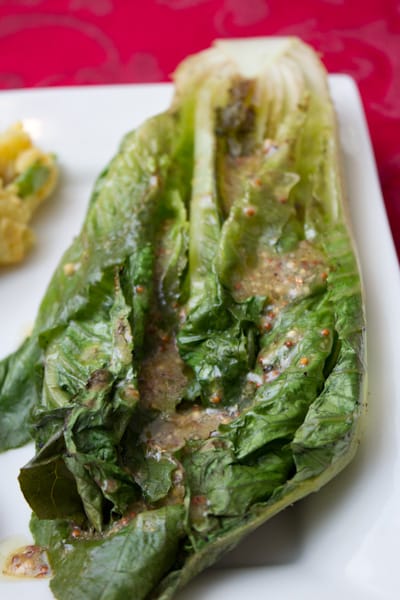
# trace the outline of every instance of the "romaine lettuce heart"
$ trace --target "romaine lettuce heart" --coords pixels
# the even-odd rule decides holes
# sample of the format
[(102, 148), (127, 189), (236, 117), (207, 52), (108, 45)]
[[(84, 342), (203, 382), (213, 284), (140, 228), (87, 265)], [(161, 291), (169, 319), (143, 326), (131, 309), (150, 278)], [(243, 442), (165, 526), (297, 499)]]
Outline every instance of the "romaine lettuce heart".
[(186, 59), (175, 72), (175, 94), (170, 108), (125, 137), (117, 154), (97, 180), (80, 235), (66, 252), (46, 292), (32, 334), (19, 351), (0, 364), (1, 407), (0, 428), (3, 449), (22, 444), (33, 435), (37, 454), (22, 468), (19, 479), (23, 493), (33, 510), (32, 529), (36, 542), (47, 550), (53, 573), (51, 588), (58, 599), (169, 599), (194, 576), (236, 545), (244, 536), (285, 507), (321, 487), (349, 463), (358, 447), (365, 400), (365, 325), (361, 281), (349, 225), (341, 178), (335, 116), (324, 70), (315, 52), (295, 37), (216, 42), (212, 48)]

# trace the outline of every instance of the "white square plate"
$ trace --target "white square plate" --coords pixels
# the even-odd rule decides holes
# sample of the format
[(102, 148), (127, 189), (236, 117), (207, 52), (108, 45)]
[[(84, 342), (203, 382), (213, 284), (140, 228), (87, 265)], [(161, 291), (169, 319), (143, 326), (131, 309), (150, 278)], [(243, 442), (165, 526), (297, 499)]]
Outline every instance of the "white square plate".
[[(355, 600), (398, 599), (398, 562), (400, 554), (400, 379), (397, 371), (400, 367), (400, 285), (398, 265), (387, 221), (360, 99), (354, 82), (348, 76), (334, 75), (329, 79), (339, 121), (344, 173), (354, 231), (365, 285), (367, 308), (369, 378), (369, 408), (365, 433), (358, 456), (343, 473), (320, 491), (280, 514), (248, 538), (216, 567), (202, 574), (179, 595), (179, 600), (222, 600), (240, 600), (247, 595), (254, 600), (277, 597), (287, 600), (336, 600), (340, 598)], [(166, 108), (173, 92), (170, 85), (158, 84), (12, 91), (0, 92), (0, 130), (21, 119), (40, 147), (57, 153), (62, 173), (58, 191), (37, 214), (34, 225), (39, 243), (21, 267), (0, 270), (0, 358), (15, 350), (32, 325), (39, 303), (58, 260), (80, 228), (95, 178), (115, 152), (123, 135), (147, 117)], [(17, 480), (18, 470), (32, 455), (32, 445), (0, 455), (1, 488), (0, 495), (0, 543), (0, 554), (23, 538), (29, 543), (29, 510), (19, 490)], [(35, 600), (52, 599), (47, 580), (12, 580), (0, 577), (0, 597), (4, 600), (16, 600), (25, 597)]]

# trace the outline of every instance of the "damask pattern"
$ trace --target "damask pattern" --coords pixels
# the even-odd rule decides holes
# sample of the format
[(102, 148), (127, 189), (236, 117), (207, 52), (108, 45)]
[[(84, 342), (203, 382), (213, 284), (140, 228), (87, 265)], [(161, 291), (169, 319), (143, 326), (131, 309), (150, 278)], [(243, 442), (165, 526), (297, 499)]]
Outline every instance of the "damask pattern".
[(102, 84), (137, 82), (167, 81), (178, 62), (186, 56), (207, 46), (217, 37), (243, 37), (265, 35), (298, 35), (318, 50), (329, 72), (349, 73), (358, 83), (365, 108), (374, 148), (387, 211), (397, 250), (400, 255), (400, 0), (305, 0), (299, 1), (265, 0), (148, 0), (142, 2), (131, 0), (0, 0), (0, 89), (45, 86)]

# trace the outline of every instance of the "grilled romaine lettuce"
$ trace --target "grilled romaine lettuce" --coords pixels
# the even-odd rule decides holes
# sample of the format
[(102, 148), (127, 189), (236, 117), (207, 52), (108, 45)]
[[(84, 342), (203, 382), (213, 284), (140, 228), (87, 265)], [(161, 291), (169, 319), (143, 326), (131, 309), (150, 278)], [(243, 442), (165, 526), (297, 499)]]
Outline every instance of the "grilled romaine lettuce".
[(365, 352), (363, 300), (359, 272), (348, 226), (339, 164), (335, 117), (323, 67), (312, 49), (293, 37), (217, 42), (212, 48), (185, 60), (175, 74), (175, 94), (171, 107), (126, 136), (118, 153), (96, 183), (82, 231), (64, 256), (43, 299), (33, 333), (20, 350), (0, 364), (2, 448), (23, 443), (32, 433), (38, 452), (21, 470), (19, 479), (23, 493), (33, 510), (32, 529), (37, 543), (46, 548), (54, 574), (50, 585), (57, 599), (74, 599), (171, 598), (187, 581), (235, 545), (245, 535), (289, 504), (320, 488), (351, 460), (359, 442), (364, 399)]

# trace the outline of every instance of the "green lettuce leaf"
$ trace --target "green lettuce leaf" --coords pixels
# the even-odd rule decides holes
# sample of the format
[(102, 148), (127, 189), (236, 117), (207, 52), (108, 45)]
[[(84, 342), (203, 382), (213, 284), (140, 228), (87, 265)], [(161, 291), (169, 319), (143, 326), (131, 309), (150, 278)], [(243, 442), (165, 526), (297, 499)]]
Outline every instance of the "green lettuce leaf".
[[(60, 536), (68, 536), (69, 532), (62, 524), (56, 521), (44, 521), (40, 523), (35, 519), (31, 522), (31, 527), (39, 543), (49, 549), (50, 564), (56, 573), (51, 582), (51, 588), (56, 597), (67, 597), (72, 600), (82, 598), (97, 600), (99, 597), (121, 599), (133, 597), (139, 600), (145, 599), (163, 577), (173, 566), (179, 542), (183, 535), (182, 520), (182, 508), (178, 506), (171, 506), (154, 511), (142, 513), (125, 525), (104, 537), (83, 539), (68, 538), (68, 548), (59, 544)], [(75, 577), (71, 577), (71, 573), (75, 573)]]

